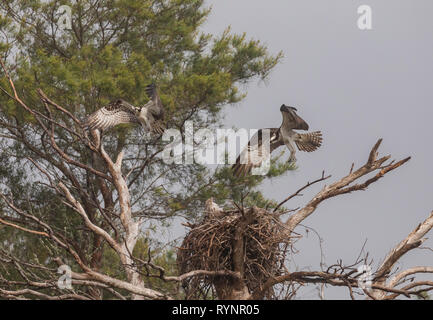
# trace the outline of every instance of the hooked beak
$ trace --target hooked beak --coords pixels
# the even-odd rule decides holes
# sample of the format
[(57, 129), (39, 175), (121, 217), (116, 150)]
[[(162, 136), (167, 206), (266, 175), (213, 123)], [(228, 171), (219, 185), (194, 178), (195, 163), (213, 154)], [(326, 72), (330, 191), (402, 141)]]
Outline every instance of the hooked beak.
[(286, 112), (297, 111), (297, 109), (293, 107), (289, 106), (287, 106), (284, 104), (280, 107), (280, 111), (282, 112)]

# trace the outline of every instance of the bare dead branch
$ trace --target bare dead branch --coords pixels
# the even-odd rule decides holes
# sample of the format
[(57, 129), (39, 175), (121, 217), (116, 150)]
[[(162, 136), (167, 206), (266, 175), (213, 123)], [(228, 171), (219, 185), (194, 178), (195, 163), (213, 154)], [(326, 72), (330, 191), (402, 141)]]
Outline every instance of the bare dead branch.
[(7, 221), (0, 218), (0, 224), (4, 224), (5, 225), (10, 226), (19, 230), (21, 230), (30, 233), (47, 237), (49, 237), (49, 235), (45, 232), (38, 231), (32, 230), (26, 228), (13, 223), (7, 222)]
[(331, 175), (329, 175), (325, 177), (324, 172), (323, 170), (321, 178), (318, 179), (310, 183), (309, 181), (305, 186), (304, 186), (296, 191), (295, 193), (291, 195), (281, 202), (274, 208), (274, 212), (275, 212), (285, 203), (296, 196), (298, 196), (300, 193), (301, 192), (311, 186), (317, 183), (325, 180), (331, 177)]
[[(402, 160), (396, 163), (383, 166), (383, 165), (391, 156), (387, 156), (377, 159), (378, 154), (377, 151), (383, 139), (379, 139), (370, 152), (367, 162), (361, 167), (355, 171), (350, 173), (346, 176), (338, 181), (328, 186), (326, 186), (307, 203), (308, 204), (290, 216), (286, 223), (290, 231), (293, 231), (296, 227), (301, 222), (314, 212), (320, 203), (325, 200), (336, 196), (349, 193), (353, 191), (364, 190), (371, 184), (382, 178), (385, 174), (399, 167), (408, 161), (410, 157)], [(350, 186), (353, 182), (366, 175), (377, 170), (380, 170), (375, 176), (360, 184)]]

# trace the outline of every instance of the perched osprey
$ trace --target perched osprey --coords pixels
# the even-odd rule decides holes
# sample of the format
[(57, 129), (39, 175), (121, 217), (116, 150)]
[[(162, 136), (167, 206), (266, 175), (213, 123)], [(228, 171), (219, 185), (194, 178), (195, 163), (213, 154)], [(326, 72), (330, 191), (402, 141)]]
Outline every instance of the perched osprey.
[(84, 124), (84, 126), (91, 130), (99, 129), (103, 131), (122, 123), (134, 123), (141, 124), (145, 130), (157, 133), (163, 133), (165, 127), (163, 122), (164, 118), (164, 109), (160, 99), (155, 85), (152, 84), (146, 87), (146, 92), (150, 100), (144, 105), (140, 107), (136, 107), (121, 99), (116, 100), (105, 106), (88, 116)]
[(309, 126), (303, 119), (296, 114), (297, 109), (283, 104), (280, 108), (283, 119), (281, 126), (278, 128), (270, 128), (269, 141), (263, 141), (269, 144), (269, 149), (262, 147), (262, 128), (251, 138), (248, 144), (237, 158), (236, 162), (232, 167), (235, 176), (244, 176), (248, 174), (253, 167), (260, 167), (262, 162), (267, 159), (274, 150), (283, 145), (287, 146), (290, 151), (289, 162), (296, 162), (295, 152), (296, 154), (295, 144), (300, 151), (312, 152), (321, 146), (322, 140), (322, 133), (318, 131), (302, 134), (296, 132), (293, 130), (308, 130)]

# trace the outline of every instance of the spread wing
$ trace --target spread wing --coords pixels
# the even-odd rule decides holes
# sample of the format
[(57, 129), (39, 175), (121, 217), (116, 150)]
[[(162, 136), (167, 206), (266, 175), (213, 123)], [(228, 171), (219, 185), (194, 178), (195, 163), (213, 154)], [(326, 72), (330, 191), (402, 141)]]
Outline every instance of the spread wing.
[(314, 151), (320, 147), (322, 143), (322, 133), (319, 131), (314, 131), (316, 132), (312, 132), (303, 134), (298, 134), (296, 135), (294, 140), (299, 150), (302, 151), (310, 152)]
[[(284, 144), (280, 134), (279, 128), (269, 128), (270, 132), (267, 138), (265, 134), (265, 139), (270, 139), (265, 141), (263, 138), (262, 129), (258, 130), (258, 131), (250, 140), (246, 146), (238, 157), (235, 164), (232, 166), (233, 174), (238, 177), (246, 175), (251, 172), (252, 168), (256, 167), (260, 167), (263, 161), (266, 160), (275, 149)], [(267, 147), (262, 148), (262, 142), (269, 143), (269, 149), (265, 148)]]
[(147, 94), (150, 99), (151, 100), (142, 107), (147, 108), (148, 112), (147, 115), (152, 131), (162, 134), (165, 128), (164, 119), (164, 108), (157, 91), (156, 85), (152, 83), (152, 84), (147, 86), (146, 91)]
[(283, 117), (286, 118), (285, 125), (288, 127), (286, 128), (291, 130), (293, 129), (304, 130), (308, 130), (309, 128), (308, 124), (299, 116), (297, 114), (295, 110), (291, 109), (283, 113)]
[(135, 107), (123, 100), (119, 99), (119, 100), (114, 101), (98, 110), (87, 117), (85, 121), (84, 126), (90, 129), (97, 129), (106, 130), (119, 124), (126, 123), (139, 123), (136, 114)]

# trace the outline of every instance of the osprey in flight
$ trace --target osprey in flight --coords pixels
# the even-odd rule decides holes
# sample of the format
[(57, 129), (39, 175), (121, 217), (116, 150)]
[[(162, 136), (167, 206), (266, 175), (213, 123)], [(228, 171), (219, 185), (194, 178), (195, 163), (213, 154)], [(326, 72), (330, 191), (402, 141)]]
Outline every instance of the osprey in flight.
[[(278, 128), (269, 128), (270, 133), (268, 137), (264, 137), (269, 141), (263, 140), (262, 128), (252, 137), (248, 144), (237, 158), (236, 162), (232, 167), (235, 176), (244, 176), (251, 172), (253, 167), (260, 167), (263, 161), (267, 159), (274, 150), (283, 145), (285, 145), (290, 151), (289, 162), (296, 162), (295, 152), (296, 154), (295, 144), (300, 151), (312, 152), (321, 146), (322, 140), (322, 133), (318, 131), (302, 134), (296, 132), (293, 130), (308, 130), (309, 126), (303, 119), (296, 114), (297, 109), (283, 104), (280, 108), (283, 119), (281, 126)], [(262, 142), (268, 143), (269, 148), (262, 148)]]
[(102, 131), (123, 123), (134, 123), (141, 124), (145, 130), (162, 134), (165, 128), (163, 121), (164, 119), (164, 109), (159, 96), (155, 85), (151, 84), (146, 87), (146, 92), (151, 101), (140, 107), (136, 107), (121, 99), (116, 100), (98, 110), (89, 116), (87, 118), (84, 125), (90, 130), (98, 129)]

